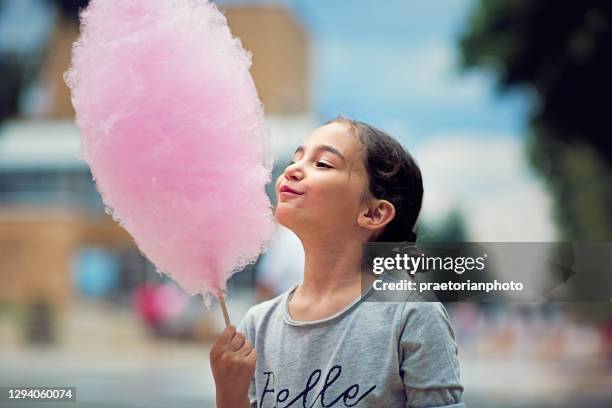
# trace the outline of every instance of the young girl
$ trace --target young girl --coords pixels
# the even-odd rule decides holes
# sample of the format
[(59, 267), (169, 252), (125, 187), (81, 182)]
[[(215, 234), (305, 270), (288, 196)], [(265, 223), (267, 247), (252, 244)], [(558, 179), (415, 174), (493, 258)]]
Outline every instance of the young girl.
[(275, 213), (278, 222), (295, 232), (303, 244), (305, 255), (303, 282), (280, 296), (252, 307), (237, 329), (231, 326), (226, 329), (212, 348), (210, 355), (219, 408), (276, 407), (464, 407), (454, 335), (445, 310), (440, 303), (412, 302), (365, 302), (372, 290), (362, 297), (361, 276), (362, 244), (366, 242), (415, 242), (416, 236), (413, 230), (421, 207), (423, 191), (420, 170), (410, 155), (389, 135), (362, 122), (339, 117), (312, 132), (296, 151), (292, 162), (276, 182), (278, 201)]

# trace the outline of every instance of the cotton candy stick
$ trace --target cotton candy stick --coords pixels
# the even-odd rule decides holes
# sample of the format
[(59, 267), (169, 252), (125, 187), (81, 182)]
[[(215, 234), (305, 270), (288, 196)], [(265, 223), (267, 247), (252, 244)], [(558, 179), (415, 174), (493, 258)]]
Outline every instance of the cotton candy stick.
[(274, 228), (271, 206), (263, 188), (271, 176), (272, 162), (268, 150), (268, 133), (264, 123), (263, 110), (249, 71), (251, 59), (238, 40), (232, 37), (225, 18), (214, 5), (204, 0), (93, 0), (81, 14), (80, 36), (73, 46), (71, 67), (65, 76), (81, 133), (80, 157), (88, 163), (108, 212), (129, 232), (140, 250), (161, 272), (169, 275), (191, 294), (202, 294), (209, 305), (211, 295), (224, 298), (230, 276), (255, 260), (265, 248)]

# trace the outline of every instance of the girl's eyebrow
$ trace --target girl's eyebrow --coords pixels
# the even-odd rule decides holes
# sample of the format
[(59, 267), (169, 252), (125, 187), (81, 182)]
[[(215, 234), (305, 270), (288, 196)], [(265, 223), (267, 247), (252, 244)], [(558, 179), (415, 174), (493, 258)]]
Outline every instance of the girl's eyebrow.
[[(338, 156), (344, 161), (346, 161), (345, 157), (335, 148), (331, 146), (327, 145), (320, 145), (315, 148), (316, 151), (321, 150), (327, 151), (332, 153)], [(294, 154), (298, 153), (299, 152), (304, 152), (304, 146), (300, 146), (295, 150)]]

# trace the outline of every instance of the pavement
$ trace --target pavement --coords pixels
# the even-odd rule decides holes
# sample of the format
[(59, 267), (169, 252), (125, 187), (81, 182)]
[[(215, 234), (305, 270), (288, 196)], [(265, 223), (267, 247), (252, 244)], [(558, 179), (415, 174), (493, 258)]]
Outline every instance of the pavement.
[[(1, 407), (40, 407), (49, 404), (54, 407), (131, 408), (148, 407), (201, 408), (214, 407), (214, 382), (207, 357), (212, 343), (200, 341), (183, 341), (154, 338), (131, 311), (93, 302), (85, 302), (65, 313), (58, 320), (57, 340), (54, 345), (44, 347), (25, 344), (19, 327), (10, 319), (0, 316), (0, 386), (71, 386), (77, 389), (77, 403), (56, 403), (0, 402)], [(459, 346), (462, 379), (466, 389), (464, 397), (468, 407), (522, 408), (575, 407), (612, 407), (612, 365), (596, 356), (538, 359), (519, 353), (483, 354), (479, 349)], [(236, 317), (242, 310), (231, 310)], [(223, 327), (219, 319), (217, 327)]]

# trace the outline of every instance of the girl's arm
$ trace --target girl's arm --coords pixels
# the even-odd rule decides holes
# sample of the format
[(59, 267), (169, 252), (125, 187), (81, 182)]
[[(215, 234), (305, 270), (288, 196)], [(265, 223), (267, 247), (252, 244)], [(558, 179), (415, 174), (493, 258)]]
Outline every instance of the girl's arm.
[(420, 302), (407, 302), (405, 306), (403, 324), (400, 340), (400, 371), (404, 383), (408, 407), (430, 407), (465, 408), (462, 398), (463, 388), (460, 379), (458, 356), (458, 351), (453, 331), (445, 309), (440, 303)]

